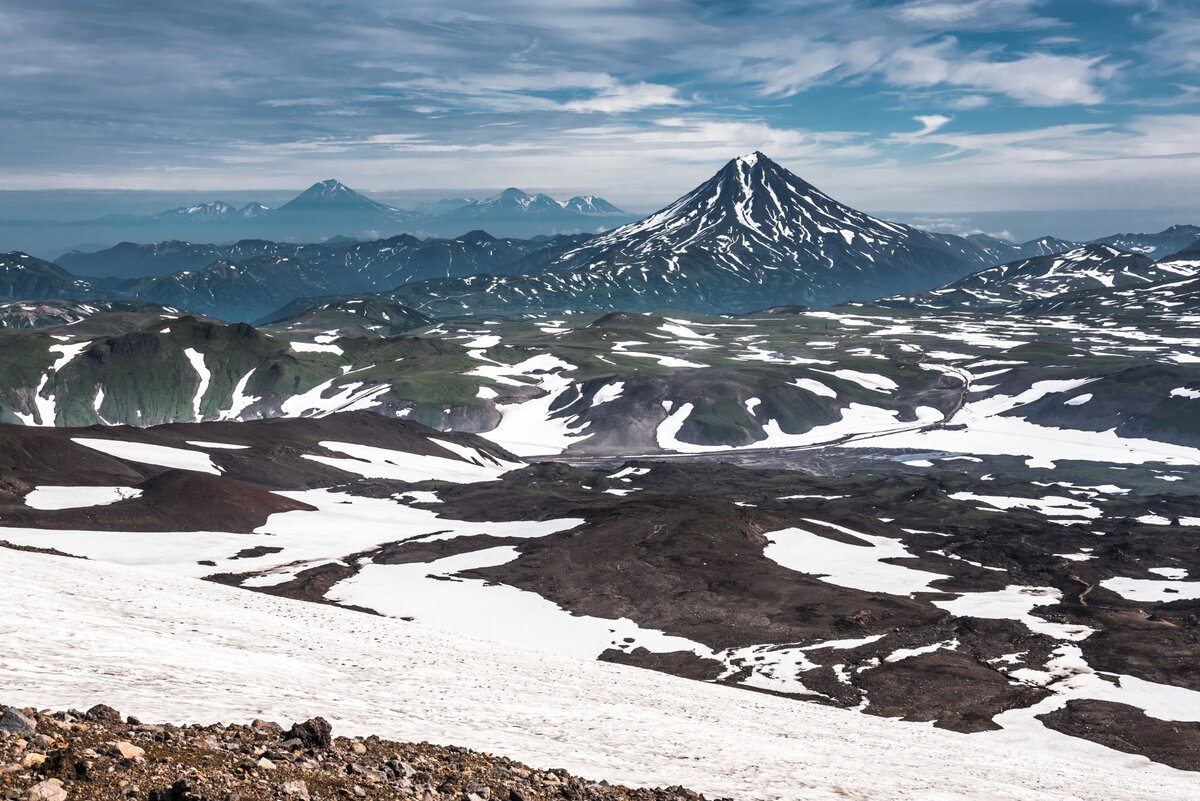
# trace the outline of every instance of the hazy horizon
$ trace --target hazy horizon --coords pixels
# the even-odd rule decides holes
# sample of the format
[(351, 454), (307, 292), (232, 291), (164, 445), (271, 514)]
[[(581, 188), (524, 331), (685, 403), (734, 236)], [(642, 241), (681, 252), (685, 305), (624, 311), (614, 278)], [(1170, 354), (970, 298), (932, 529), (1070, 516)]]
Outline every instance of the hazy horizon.
[[(44, 244), (31, 235), (22, 236), (19, 226), (4, 225), (9, 221), (70, 222), (93, 220), (110, 214), (148, 216), (174, 208), (199, 203), (222, 201), (238, 206), (257, 201), (276, 208), (308, 188), (301, 186), (288, 190), (0, 190), (0, 251), (22, 250), (50, 261), (72, 248), (103, 249), (119, 241), (62, 240), (62, 244)], [(1046, 209), (973, 210), (965, 209), (884, 209), (867, 207), (860, 209), (875, 216), (929, 230), (960, 235), (982, 233), (1019, 242), (1049, 235), (1080, 242), (1122, 232), (1156, 232), (1176, 224), (1200, 224), (1200, 208)], [(508, 187), (435, 188), (377, 192), (350, 187), (373, 199), (400, 208), (411, 208), (420, 203), (455, 197), (483, 198), (496, 194)], [(561, 200), (577, 194), (598, 194), (637, 218), (652, 213), (693, 187), (680, 187), (676, 193), (653, 202), (641, 204), (591, 188), (519, 186), (529, 193), (542, 192)], [(208, 241), (202, 227), (186, 238), (192, 241)], [(400, 228), (385, 235), (407, 232)], [(218, 238), (214, 244), (234, 241)]]

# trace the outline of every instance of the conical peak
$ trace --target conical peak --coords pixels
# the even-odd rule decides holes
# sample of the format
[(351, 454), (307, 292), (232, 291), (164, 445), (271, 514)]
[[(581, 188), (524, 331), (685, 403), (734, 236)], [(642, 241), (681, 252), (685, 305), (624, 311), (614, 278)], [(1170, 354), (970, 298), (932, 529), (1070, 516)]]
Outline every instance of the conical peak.
[(318, 199), (327, 199), (342, 196), (357, 197), (357, 193), (353, 191), (336, 179), (328, 179), (313, 184), (306, 190), (299, 195), (297, 199), (302, 198), (313, 200)]
[(740, 181), (744, 182), (748, 179), (763, 181), (772, 181), (781, 180), (792, 185), (806, 189), (811, 186), (807, 182), (774, 161), (760, 151), (754, 152), (731, 159), (714, 177), (719, 178), (723, 176), (738, 176)]
[(774, 165), (774, 163), (764, 154), (760, 151), (756, 150), (748, 154), (740, 156), (732, 160), (732, 163), (745, 165), (751, 167), (756, 166), (760, 161)]
[(704, 193), (714, 193), (731, 202), (743, 202), (752, 195), (756, 195), (758, 189), (765, 189), (768, 196), (774, 195), (773, 201), (821, 194), (809, 183), (772, 160), (760, 151), (755, 152), (732, 159), (705, 185), (699, 188)]
[(285, 213), (320, 210), (339, 211), (368, 211), (373, 213), (392, 212), (389, 207), (364, 197), (335, 179), (328, 179), (314, 184), (278, 210)]

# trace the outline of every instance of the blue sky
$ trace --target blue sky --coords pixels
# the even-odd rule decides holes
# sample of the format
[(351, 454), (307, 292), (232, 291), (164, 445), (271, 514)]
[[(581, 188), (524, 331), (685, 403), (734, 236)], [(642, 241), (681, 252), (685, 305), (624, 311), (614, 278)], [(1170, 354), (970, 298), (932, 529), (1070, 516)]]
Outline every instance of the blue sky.
[(1200, 5), (1194, 0), (826, 2), (822, 0), (448, 0), (439, 3), (350, 0), (208, 0), (204, 3), (37, 0), (6, 0), (0, 8), (0, 142), (0, 189), (55, 189), (284, 190), (332, 176), (368, 192), (518, 186), (568, 193), (592, 190), (630, 208), (649, 209), (696, 185), (732, 156), (758, 148), (839, 199), (862, 208), (936, 212), (1013, 209), (1200, 209)]

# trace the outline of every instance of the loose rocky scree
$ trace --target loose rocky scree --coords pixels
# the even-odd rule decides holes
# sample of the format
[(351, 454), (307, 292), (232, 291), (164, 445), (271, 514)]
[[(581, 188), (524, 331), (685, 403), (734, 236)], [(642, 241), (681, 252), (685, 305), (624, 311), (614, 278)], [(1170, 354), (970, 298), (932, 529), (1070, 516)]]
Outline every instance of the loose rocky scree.
[(101, 704), (86, 711), (53, 712), (5, 707), (0, 719), (0, 799), (7, 801), (65, 801), (69, 799), (168, 801), (301, 801), (322, 799), (508, 801), (590, 800), (621, 801), (703, 801), (704, 797), (680, 787), (635, 789), (577, 778), (562, 769), (536, 770), (502, 757), (457, 747), (393, 742), (375, 737), (331, 738), (331, 725), (319, 716), (285, 730), (277, 724), (258, 719), (247, 725), (199, 725), (143, 724)]

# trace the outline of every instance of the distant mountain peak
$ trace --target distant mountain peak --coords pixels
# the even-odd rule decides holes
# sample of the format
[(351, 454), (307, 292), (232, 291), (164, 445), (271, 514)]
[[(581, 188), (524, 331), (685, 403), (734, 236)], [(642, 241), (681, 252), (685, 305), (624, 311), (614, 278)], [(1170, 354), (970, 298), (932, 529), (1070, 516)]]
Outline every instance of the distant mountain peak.
[(456, 238), (461, 241), (475, 243), (487, 243), (497, 241), (497, 239), (484, 230), (478, 229), (474, 229)]
[(315, 183), (299, 196), (321, 197), (334, 198), (343, 196), (359, 198), (364, 197), (336, 179), (328, 179)]
[(497, 194), (482, 200), (468, 202), (461, 206), (446, 213), (446, 217), (451, 219), (496, 218), (500, 217), (533, 218), (539, 217), (556, 220), (576, 214), (614, 213), (607, 210), (600, 210), (601, 206), (616, 209), (601, 199), (595, 198), (598, 203), (594, 209), (582, 202), (575, 204), (576, 199), (566, 202), (561, 202), (543, 193), (530, 194), (516, 187), (509, 187)]
[(229, 204), (219, 200), (214, 202), (191, 204), (193, 205), (174, 208), (155, 215), (155, 219), (166, 221), (177, 221), (198, 222), (217, 221), (230, 218), (237, 214), (237, 210)]
[(386, 215), (398, 214), (398, 210), (370, 199), (351, 189), (339, 181), (331, 178), (314, 184), (292, 200), (278, 209), (276, 213), (349, 212), (370, 212)]
[(305, 191), (310, 192), (324, 193), (328, 195), (344, 193), (354, 195), (358, 194), (337, 179), (330, 178), (315, 183)]
[(599, 196), (589, 194), (581, 196), (574, 196), (561, 205), (564, 209), (582, 214), (596, 215), (600, 214), (607, 215), (624, 214), (622, 210)]

